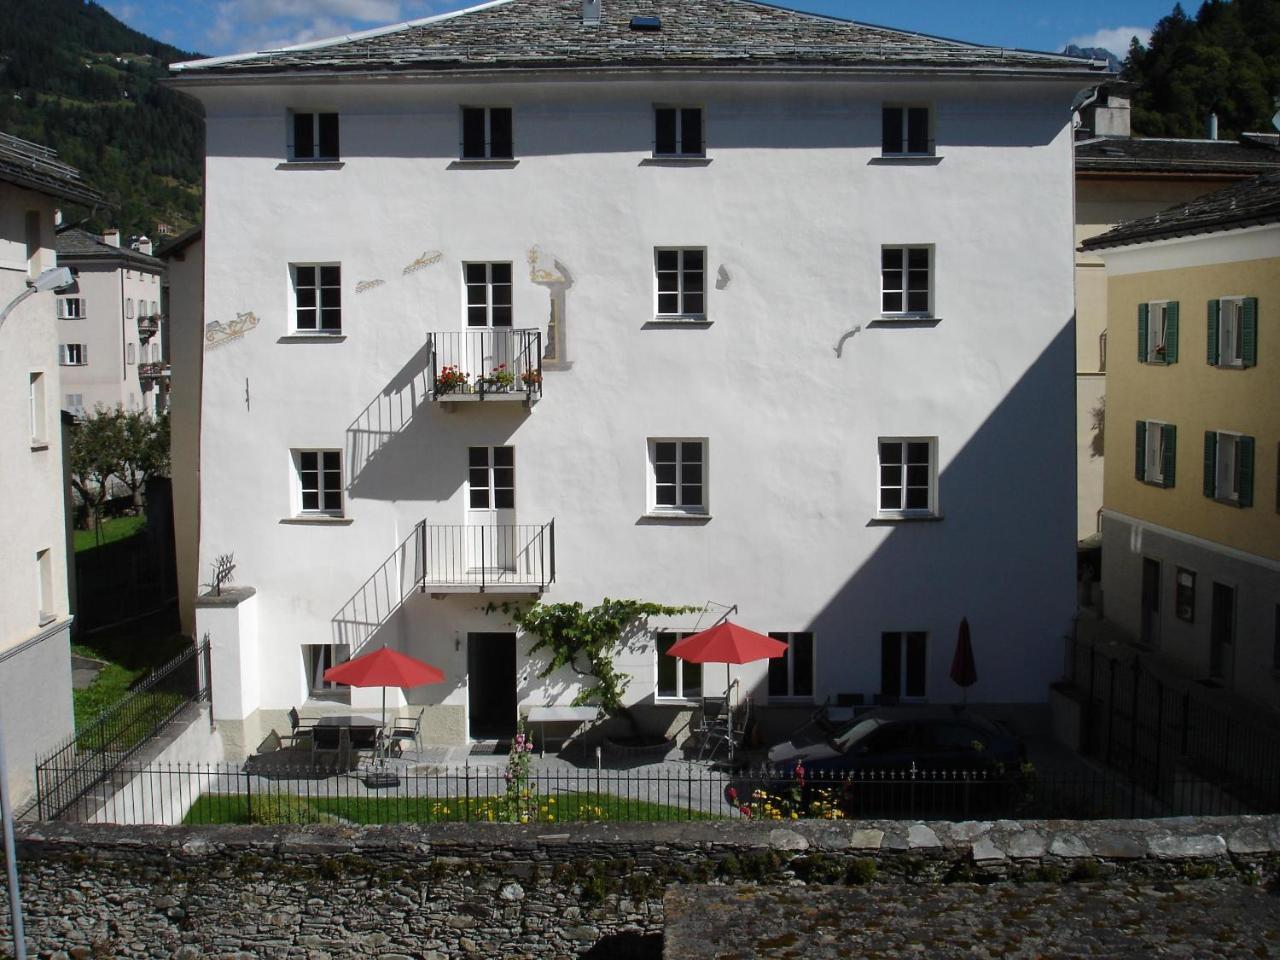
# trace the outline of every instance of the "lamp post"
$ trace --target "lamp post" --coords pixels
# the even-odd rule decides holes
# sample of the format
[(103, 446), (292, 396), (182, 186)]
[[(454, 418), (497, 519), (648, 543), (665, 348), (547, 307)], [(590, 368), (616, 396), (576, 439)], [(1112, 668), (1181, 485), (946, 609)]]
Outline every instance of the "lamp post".
[[(13, 828), (13, 815), (10, 801), (4, 747), (3, 729), (0, 729), (0, 819), (2, 826), (9, 899), (11, 911), (13, 948), (15, 960), (27, 960), (20, 893), (17, 870), (17, 859)], [(69, 268), (59, 267), (43, 271), (20, 293), (0, 310), (0, 328), (15, 307), (35, 294), (67, 287), (75, 280)]]

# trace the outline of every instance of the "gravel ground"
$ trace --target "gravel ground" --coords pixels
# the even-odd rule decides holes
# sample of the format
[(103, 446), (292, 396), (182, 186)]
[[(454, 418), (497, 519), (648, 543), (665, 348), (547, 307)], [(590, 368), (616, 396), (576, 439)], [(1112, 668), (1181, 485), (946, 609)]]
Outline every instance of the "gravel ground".
[(695, 886), (674, 888), (666, 897), (665, 960), (761, 960), (846, 958), (1017, 958), (1280, 957), (1280, 894), (1233, 880), (1205, 880), (1170, 883), (1135, 883), (1112, 880), (1103, 882), (917, 886), (876, 884), (868, 887), (767, 888)]

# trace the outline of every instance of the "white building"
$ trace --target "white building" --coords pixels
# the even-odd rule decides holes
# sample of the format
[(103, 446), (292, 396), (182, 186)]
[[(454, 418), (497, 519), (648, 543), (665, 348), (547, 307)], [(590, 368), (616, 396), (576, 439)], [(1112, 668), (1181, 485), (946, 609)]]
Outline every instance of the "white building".
[[(0, 478), (7, 497), (0, 548), (0, 720), (10, 788), (17, 804), (32, 792), (34, 761), (73, 730), (67, 566), (70, 545), (65, 506), (67, 491), (59, 403), (55, 294), (50, 291), (29, 296), (10, 311), (0, 328)], [(78, 171), (58, 161), (53, 151), (0, 133), (0, 310), (27, 290), (29, 282), (54, 265), (55, 207), (64, 202), (96, 206), (104, 198), (83, 183)]]
[(58, 294), (58, 356), (62, 371), (62, 407), (79, 417), (99, 409), (143, 410), (155, 414), (168, 408), (169, 373), (160, 305), (164, 263), (151, 255), (151, 241), (144, 237), (133, 246), (121, 246), (119, 231), (110, 231), (101, 238), (74, 226), (60, 231), (57, 237), (58, 264), (73, 269), (77, 283)]
[[(389, 643), (442, 667), (449, 682), (407, 692), (432, 738), (453, 743), (510, 731), (519, 709), (572, 699), (574, 676), (538, 677), (528, 644), (489, 603), (540, 596), (550, 602), (630, 597), (672, 604), (736, 604), (739, 623), (791, 637), (788, 659), (734, 670), (759, 705), (810, 704), (825, 698), (960, 701), (948, 673), (962, 616), (972, 623), (980, 679), (970, 701), (1041, 701), (1059, 671), (1075, 600), (1071, 99), (1104, 69), (1081, 59), (987, 48), (733, 0), (500, 1), (466, 11), (285, 50), (178, 64), (176, 84), (205, 105), (208, 147), (200, 519), (201, 570), (234, 551), (238, 593), (196, 611), (215, 642), (215, 709), (224, 720), (247, 720), (246, 739), (322, 688), (322, 668), (367, 644)], [(677, 726), (691, 696), (723, 685), (720, 669), (676, 668), (658, 649), (700, 618), (663, 619), (619, 657), (654, 725)], [(475, 389), (501, 363), (519, 393)], [(379, 691), (355, 691), (355, 706), (376, 703)], [(451, 393), (449, 367), (468, 379)]]

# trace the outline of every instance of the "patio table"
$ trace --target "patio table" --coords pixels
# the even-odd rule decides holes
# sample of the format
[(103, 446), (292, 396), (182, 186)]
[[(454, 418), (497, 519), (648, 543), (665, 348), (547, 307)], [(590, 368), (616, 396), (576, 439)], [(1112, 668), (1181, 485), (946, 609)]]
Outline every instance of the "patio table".
[(379, 734), (383, 728), (381, 721), (372, 717), (357, 715), (331, 715), (318, 718), (310, 728), (316, 749), (336, 749), (339, 745), (340, 729), (348, 729), (350, 742), (354, 749), (371, 750), (376, 748)]
[(588, 723), (596, 719), (600, 709), (596, 706), (537, 706), (530, 709), (527, 718), (530, 723), (538, 723), (541, 742), (541, 756), (545, 757), (546, 744), (545, 727), (547, 722), (574, 723), (570, 736), (584, 723)]

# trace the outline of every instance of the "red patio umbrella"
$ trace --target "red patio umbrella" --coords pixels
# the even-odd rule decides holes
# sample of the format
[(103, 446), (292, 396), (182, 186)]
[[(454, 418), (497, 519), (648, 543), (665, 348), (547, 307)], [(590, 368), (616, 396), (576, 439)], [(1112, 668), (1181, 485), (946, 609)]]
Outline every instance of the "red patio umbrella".
[(967, 618), (962, 618), (959, 630), (956, 647), (949, 673), (950, 677), (964, 692), (964, 701), (967, 702), (967, 688), (977, 682), (976, 665), (970, 637), (970, 630)]
[(668, 649), (667, 654), (693, 663), (726, 663), (726, 693), (729, 690), (729, 664), (741, 664), (784, 656), (788, 648), (785, 642), (747, 629), (726, 620), (708, 629), (679, 640)]
[(381, 686), (383, 690), (382, 707), (382, 722), (385, 727), (385, 691), (388, 686), (407, 688), (444, 681), (445, 677), (441, 670), (413, 657), (388, 648), (385, 646), (330, 668), (324, 672), (324, 680), (359, 687)]

